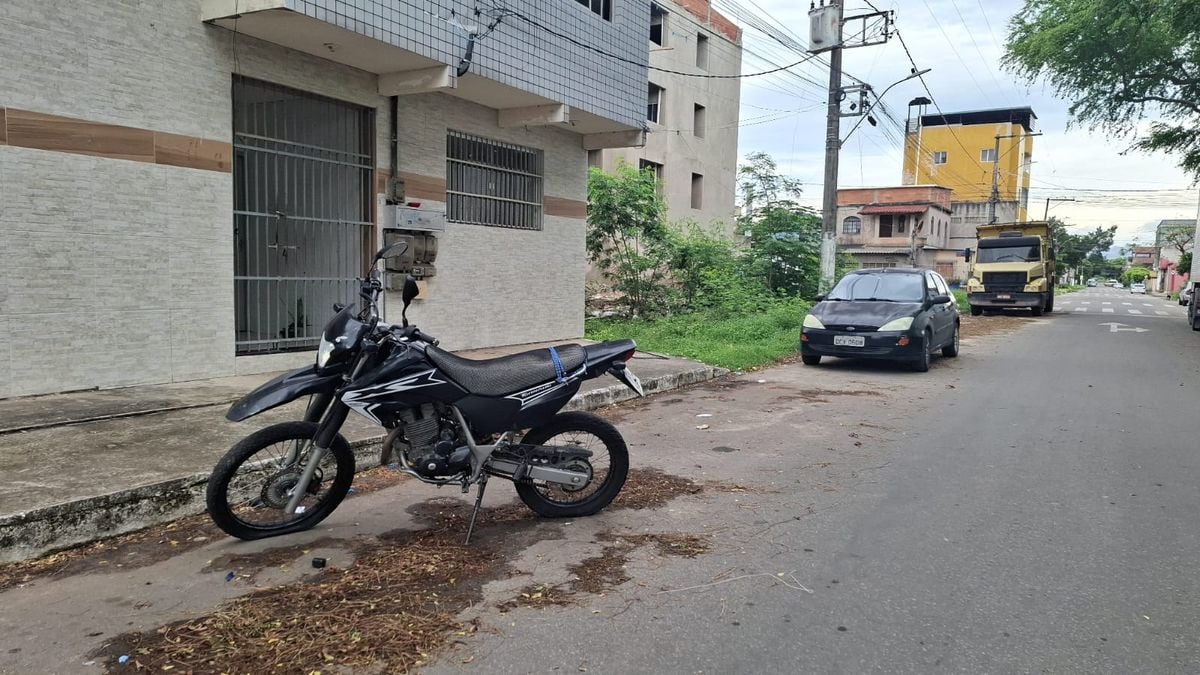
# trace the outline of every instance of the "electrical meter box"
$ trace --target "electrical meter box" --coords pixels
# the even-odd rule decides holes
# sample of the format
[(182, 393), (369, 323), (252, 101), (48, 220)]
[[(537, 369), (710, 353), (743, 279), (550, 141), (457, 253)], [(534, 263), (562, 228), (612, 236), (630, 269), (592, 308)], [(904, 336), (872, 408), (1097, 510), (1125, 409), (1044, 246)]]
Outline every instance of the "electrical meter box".
[(388, 290), (401, 290), (406, 276), (410, 274), (420, 280), (436, 276), (436, 261), (438, 249), (438, 240), (436, 235), (430, 232), (390, 228), (384, 230), (384, 245), (388, 246), (400, 241), (408, 242), (408, 248), (403, 255), (390, 258), (385, 261), (385, 284)]
[(384, 229), (391, 229), (430, 232), (444, 232), (446, 225), (445, 211), (431, 209), (425, 209), (413, 206), (393, 204), (386, 204), (381, 207), (381, 222)]
[(831, 4), (812, 8), (809, 13), (810, 21), (810, 53), (819, 53), (839, 46), (841, 39), (841, 28), (838, 17), (839, 9), (835, 4)]

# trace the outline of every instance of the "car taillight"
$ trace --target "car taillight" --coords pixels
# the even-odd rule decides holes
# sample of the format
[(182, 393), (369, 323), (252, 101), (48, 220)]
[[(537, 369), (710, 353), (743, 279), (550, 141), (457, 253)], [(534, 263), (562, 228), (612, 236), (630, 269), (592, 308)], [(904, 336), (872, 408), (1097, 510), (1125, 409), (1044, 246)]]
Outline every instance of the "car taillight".
[(636, 350), (631, 350), (624, 354), (620, 356), (620, 360), (627, 362), (632, 359), (634, 355)]

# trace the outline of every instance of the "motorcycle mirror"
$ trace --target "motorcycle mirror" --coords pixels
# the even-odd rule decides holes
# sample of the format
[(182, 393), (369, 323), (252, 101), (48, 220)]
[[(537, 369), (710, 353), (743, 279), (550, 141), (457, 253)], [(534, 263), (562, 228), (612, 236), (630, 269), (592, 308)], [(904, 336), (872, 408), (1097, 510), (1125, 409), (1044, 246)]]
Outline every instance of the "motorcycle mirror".
[(403, 326), (408, 327), (408, 322), (406, 312), (413, 299), (419, 295), (419, 287), (416, 280), (412, 275), (408, 275), (405, 280), (402, 292), (403, 307), (402, 314)]
[(384, 259), (402, 255), (408, 250), (408, 244), (406, 241), (398, 241), (388, 246), (386, 246), (377, 253), (374, 258), (374, 263)]

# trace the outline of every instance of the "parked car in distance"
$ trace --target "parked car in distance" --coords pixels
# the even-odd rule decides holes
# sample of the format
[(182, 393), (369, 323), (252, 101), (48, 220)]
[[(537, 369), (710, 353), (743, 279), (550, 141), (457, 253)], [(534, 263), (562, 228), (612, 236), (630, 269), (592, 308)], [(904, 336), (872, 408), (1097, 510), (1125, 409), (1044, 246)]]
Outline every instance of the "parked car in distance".
[(801, 337), (801, 357), (804, 365), (818, 365), (824, 356), (890, 360), (907, 362), (914, 371), (928, 371), (932, 352), (940, 348), (943, 356), (956, 357), (960, 346), (959, 314), (957, 305), (944, 279), (934, 271), (912, 268), (862, 269), (848, 274), (805, 316)]
[(1130, 292), (1137, 294), (1146, 294), (1146, 287), (1144, 283), (1132, 283), (1130, 286)]
[(1179, 305), (1187, 306), (1195, 292), (1197, 282), (1189, 281), (1181, 291), (1180, 290), (1178, 301)]
[(1085, 283), (1089, 287), (1096, 287), (1098, 286), (1098, 282), (1094, 279), (1090, 279)]

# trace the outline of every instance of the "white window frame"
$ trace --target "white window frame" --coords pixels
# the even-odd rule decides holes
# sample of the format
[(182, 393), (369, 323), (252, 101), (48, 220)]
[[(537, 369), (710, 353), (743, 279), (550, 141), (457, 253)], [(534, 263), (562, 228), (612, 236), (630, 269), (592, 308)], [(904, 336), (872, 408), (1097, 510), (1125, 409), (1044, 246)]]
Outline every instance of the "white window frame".
[(995, 148), (985, 148), (981, 150), (980, 157), (980, 163), (994, 163), (996, 160), (996, 152)]
[(931, 153), (932, 157), (932, 165), (944, 165), (948, 163), (948, 151), (934, 151)]
[(662, 124), (664, 117), (664, 110), (665, 88), (650, 81), (648, 84), (647, 109), (647, 121), (656, 124)]

